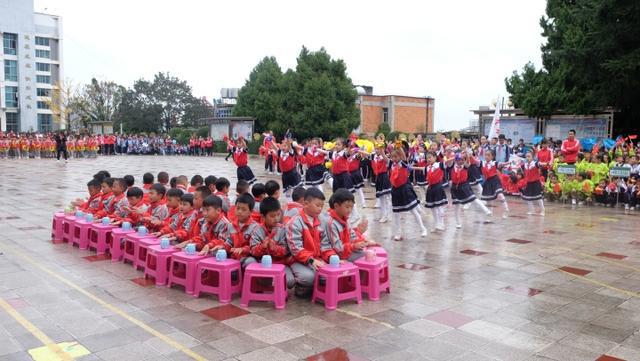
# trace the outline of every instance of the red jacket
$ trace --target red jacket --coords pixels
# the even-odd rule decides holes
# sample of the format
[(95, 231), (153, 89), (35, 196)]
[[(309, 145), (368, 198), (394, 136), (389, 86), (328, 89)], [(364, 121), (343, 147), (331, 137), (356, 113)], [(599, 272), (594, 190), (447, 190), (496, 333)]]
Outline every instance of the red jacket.
[(570, 163), (576, 163), (577, 155), (580, 149), (580, 142), (574, 138), (573, 140), (566, 139), (562, 142), (561, 151), (561, 155), (563, 153), (565, 162)]

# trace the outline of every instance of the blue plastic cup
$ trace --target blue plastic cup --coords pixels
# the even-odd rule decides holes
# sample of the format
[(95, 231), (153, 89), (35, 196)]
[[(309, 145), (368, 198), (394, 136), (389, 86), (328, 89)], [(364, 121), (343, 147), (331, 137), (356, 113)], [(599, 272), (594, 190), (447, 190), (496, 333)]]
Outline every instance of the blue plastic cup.
[(168, 249), (170, 246), (170, 242), (168, 238), (164, 237), (162, 239), (161, 237), (160, 243), (161, 249)]
[(194, 255), (196, 252), (196, 247), (194, 243), (189, 243), (185, 248), (185, 253), (187, 253), (189, 255)]
[(88, 222), (93, 222), (94, 218), (93, 219), (93, 214), (88, 213), (88, 214), (85, 215), (85, 220)]
[(340, 260), (339, 256), (335, 255), (331, 255), (333, 256), (330, 256), (329, 261), (330, 266), (333, 267), (338, 268), (340, 264)]
[(147, 234), (147, 228), (143, 226), (139, 226), (137, 231), (139, 235), (143, 235), (143, 236)]
[(217, 251), (216, 256), (216, 260), (220, 262), (225, 261), (227, 258), (227, 254), (225, 250), (223, 249), (221, 249)]
[(262, 267), (267, 268), (271, 268), (272, 266), (272, 257), (269, 255), (264, 255), (261, 260), (261, 263)]
[(102, 223), (103, 225), (107, 225), (110, 224), (110, 219), (107, 217), (103, 217), (102, 219)]
[(123, 222), (122, 225), (122, 229), (126, 231), (130, 230), (131, 228), (131, 223), (129, 222)]
[(76, 211), (75, 216), (77, 218), (83, 218), (84, 215), (82, 211)]

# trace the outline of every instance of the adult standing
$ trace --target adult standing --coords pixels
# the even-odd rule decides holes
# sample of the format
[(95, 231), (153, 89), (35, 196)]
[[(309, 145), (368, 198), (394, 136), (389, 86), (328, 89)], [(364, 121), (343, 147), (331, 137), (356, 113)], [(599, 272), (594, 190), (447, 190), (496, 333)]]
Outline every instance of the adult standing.
[(506, 138), (504, 134), (500, 134), (498, 138), (498, 143), (495, 149), (495, 161), (498, 163), (505, 163), (509, 162), (510, 157), (512, 153), (512, 149), (506, 143)]
[(64, 131), (60, 130), (55, 136), (54, 139), (56, 143), (56, 154), (57, 162), (59, 162), (61, 153), (63, 154), (65, 162), (68, 162), (67, 141), (67, 137)]
[(575, 164), (577, 159), (577, 155), (580, 150), (580, 143), (575, 137), (575, 130), (571, 129), (568, 133), (568, 138), (563, 141), (561, 147), (561, 153), (564, 157), (564, 161), (568, 164)]

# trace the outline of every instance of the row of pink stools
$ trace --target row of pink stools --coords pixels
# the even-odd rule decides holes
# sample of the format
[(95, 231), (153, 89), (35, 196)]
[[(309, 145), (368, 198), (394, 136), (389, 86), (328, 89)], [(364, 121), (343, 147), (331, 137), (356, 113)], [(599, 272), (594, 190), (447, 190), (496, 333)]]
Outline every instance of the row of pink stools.
[[(154, 278), (157, 286), (182, 285), (186, 293), (198, 298), (201, 293), (217, 295), (221, 304), (230, 302), (234, 294), (241, 294), (241, 306), (247, 307), (250, 301), (266, 301), (273, 302), (276, 309), (284, 309), (287, 297), (285, 265), (273, 264), (267, 267), (259, 263), (253, 263), (247, 266), (243, 273), (240, 261), (225, 258), (220, 260), (214, 257), (191, 254), (171, 246), (162, 245), (160, 240), (143, 232), (117, 227), (106, 223), (94, 223), (93, 218), (90, 214), (85, 216), (80, 211), (73, 214), (58, 212), (53, 217), (51, 237), (54, 243), (66, 243), (70, 246), (78, 245), (81, 250), (93, 249), (99, 255), (110, 254), (112, 262), (130, 262), (137, 270), (143, 270), (145, 277)], [(360, 304), (362, 300), (362, 292), (367, 293), (369, 300), (378, 300), (382, 291), (390, 292), (390, 281), (387, 254), (383, 247), (372, 247), (375, 257), (362, 257), (353, 263), (345, 262), (338, 265), (322, 267), (316, 272), (312, 302), (319, 300), (323, 301), (327, 309), (336, 309), (338, 302), (355, 299)]]

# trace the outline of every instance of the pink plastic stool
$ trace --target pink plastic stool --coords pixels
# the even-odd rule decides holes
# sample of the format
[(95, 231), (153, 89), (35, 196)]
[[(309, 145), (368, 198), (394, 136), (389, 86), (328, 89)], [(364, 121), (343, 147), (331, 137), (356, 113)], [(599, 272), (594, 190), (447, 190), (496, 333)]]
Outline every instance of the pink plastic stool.
[(373, 247), (368, 247), (368, 249), (372, 249), (375, 253), (377, 257), (381, 257), (388, 258), (388, 254), (386, 250), (383, 247), (377, 246)]
[(79, 249), (84, 250), (88, 249), (89, 243), (89, 231), (92, 225), (92, 222), (89, 222), (83, 219), (78, 219), (73, 223), (72, 230), (72, 234), (71, 241), (68, 243), (71, 248), (76, 244), (78, 245)]
[(112, 258), (112, 262), (118, 262), (122, 259), (123, 250), (122, 241), (124, 237), (130, 234), (135, 232), (133, 229), (125, 230), (121, 228), (113, 228), (112, 233), (110, 251)]
[(65, 214), (64, 212), (55, 212), (52, 223), (51, 238), (53, 243), (56, 244), (62, 243), (63, 241), (64, 222)]
[(137, 231), (132, 233), (128, 234), (124, 237), (124, 244), (122, 256), (123, 256), (123, 263), (126, 263), (128, 260), (136, 268), (136, 258), (135, 251), (137, 244), (141, 239), (153, 237), (148, 234), (140, 235)]
[(91, 227), (89, 234), (89, 248), (92, 248), (96, 250), (96, 254), (99, 255), (105, 254), (111, 243), (112, 232), (116, 227), (112, 225), (105, 225), (101, 223), (94, 223)]
[[(273, 301), (276, 309), (285, 309), (287, 294), (286, 281), (285, 266), (281, 264), (274, 264), (270, 267), (264, 267), (259, 263), (252, 263), (245, 268), (241, 301), (240, 305), (244, 307), (248, 307), (250, 301)], [(264, 287), (258, 287), (253, 281), (259, 278), (269, 278), (273, 280), (273, 292), (256, 293), (255, 289), (259, 288), (264, 291), (270, 290)]]
[(378, 257), (372, 261), (366, 261), (364, 256), (353, 263), (359, 268), (361, 275), (361, 286), (362, 292), (367, 292), (369, 300), (377, 301), (380, 297), (380, 293), (385, 290), (390, 294), (390, 281), (388, 265), (388, 258)]
[[(242, 278), (241, 265), (239, 261), (232, 259), (227, 259), (223, 261), (218, 261), (214, 258), (207, 258), (200, 261), (197, 266), (196, 273), (195, 286), (193, 296), (198, 298), (201, 292), (219, 295), (219, 303), (230, 303), (233, 294), (241, 293), (242, 287)], [(233, 271), (237, 272), (237, 279), (233, 280), (232, 275)], [(206, 276), (202, 276), (206, 271)]]
[(162, 249), (160, 245), (152, 245), (148, 247), (146, 255), (146, 263), (144, 271), (144, 278), (152, 277), (155, 279), (156, 285), (166, 285), (170, 268), (171, 256), (175, 253), (180, 252), (180, 250), (171, 246), (166, 249)]
[(72, 239), (73, 225), (76, 220), (76, 219), (75, 215), (65, 215), (63, 221), (63, 236), (62, 238), (63, 242), (70, 242)]
[(143, 271), (146, 267), (146, 260), (147, 256), (148, 248), (153, 245), (157, 245), (161, 242), (158, 238), (151, 236), (147, 235), (146, 237), (139, 240), (135, 243), (134, 254), (134, 260), (133, 265), (135, 269), (140, 269), (140, 267)]
[[(318, 299), (324, 300), (325, 308), (331, 310), (336, 310), (338, 302), (355, 298), (359, 305), (362, 301), (360, 281), (360, 276), (357, 267), (350, 263), (346, 262), (340, 264), (338, 268), (327, 265), (317, 270), (314, 281), (314, 287), (312, 299), (312, 304)], [(325, 279), (325, 286), (319, 282), (321, 277)], [(339, 282), (346, 278), (349, 282)]]
[(167, 287), (171, 287), (174, 284), (182, 285), (184, 287), (187, 294), (193, 294), (194, 284), (195, 284), (196, 270), (198, 262), (207, 256), (189, 255), (183, 252), (173, 253), (171, 257), (171, 263), (169, 276), (167, 284)]

